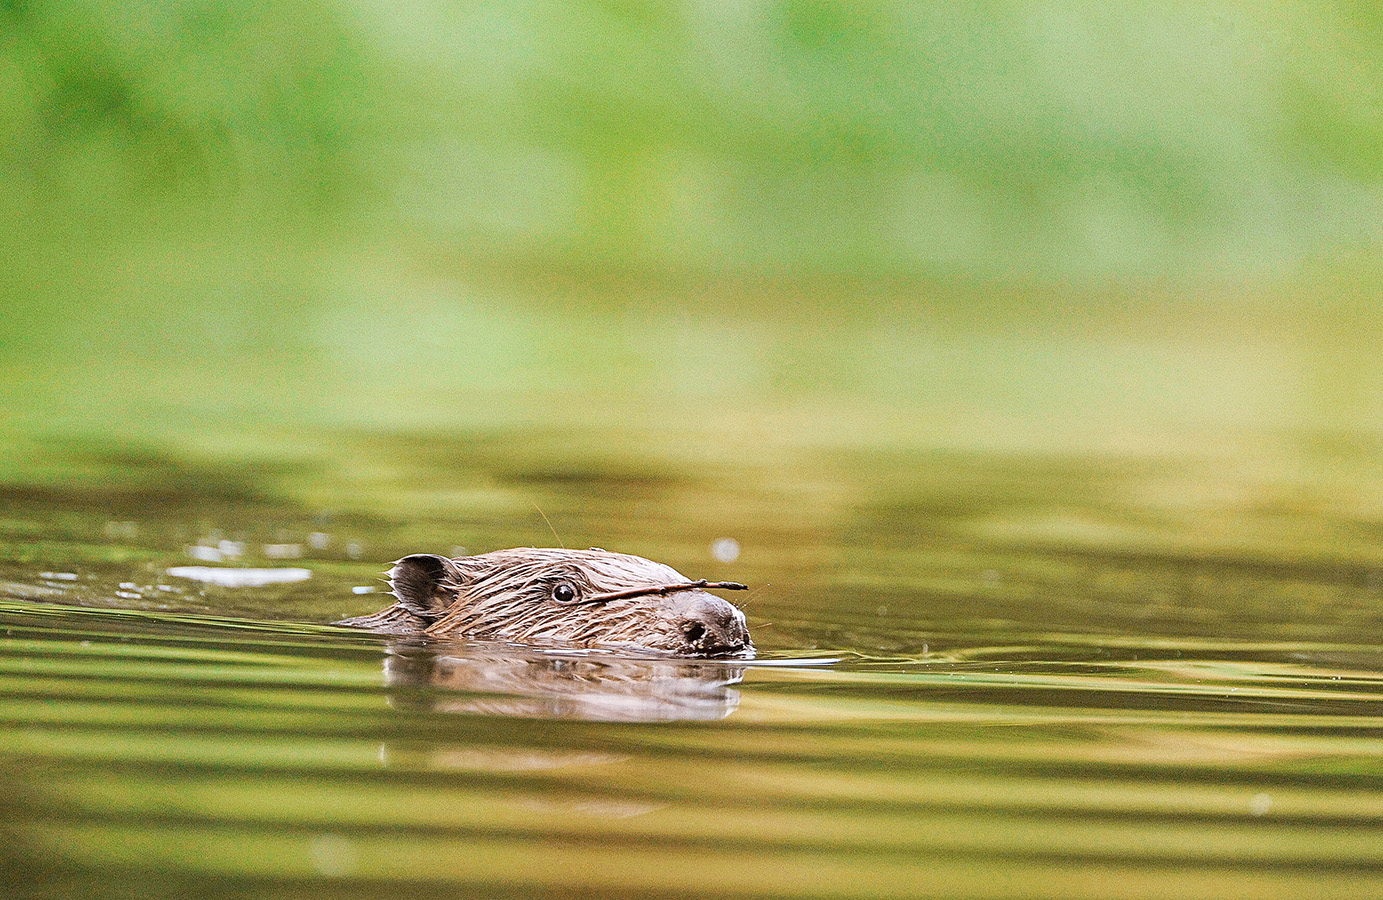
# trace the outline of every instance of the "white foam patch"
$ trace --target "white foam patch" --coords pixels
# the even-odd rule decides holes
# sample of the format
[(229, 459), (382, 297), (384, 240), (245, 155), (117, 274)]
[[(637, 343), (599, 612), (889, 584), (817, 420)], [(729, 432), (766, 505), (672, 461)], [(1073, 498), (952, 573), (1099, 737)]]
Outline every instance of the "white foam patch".
[(191, 579), (226, 587), (254, 587), (272, 584), (287, 583), (309, 580), (312, 571), (304, 568), (222, 568), (203, 566), (180, 566), (167, 569), (168, 574), (175, 577)]

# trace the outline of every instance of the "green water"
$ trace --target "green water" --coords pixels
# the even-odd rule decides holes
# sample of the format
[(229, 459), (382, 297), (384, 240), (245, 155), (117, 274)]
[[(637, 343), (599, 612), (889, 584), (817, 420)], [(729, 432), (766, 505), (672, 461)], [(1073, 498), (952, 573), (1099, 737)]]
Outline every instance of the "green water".
[[(333, 482), (311, 463), (260, 465), (254, 474), (212, 461), (49, 443), (71, 476), (66, 483), (7, 487), (0, 536), (0, 748), (9, 897), (723, 896), (728, 897), (1361, 897), (1383, 892), (1383, 582), (1373, 535), (1357, 509), (1247, 507), (1228, 524), (1185, 505), (1191, 490), (1248, 490), (1244, 474), (1182, 458), (1123, 460), (950, 453), (778, 452), (769, 466), (722, 460), (715, 468), (587, 448), (578, 464), (561, 438), (538, 433), (437, 437), (335, 434), (339, 449), (353, 448), (361, 510), (304, 505), (302, 486)], [(745, 607), (761, 657), (748, 665), (547, 653), (483, 645), (408, 643), (323, 624), (383, 605), (381, 570), (407, 550), (483, 549), (555, 540), (534, 505), (569, 546), (592, 543), (657, 557), (696, 577), (733, 577), (754, 585)], [(308, 568), (307, 581), (258, 587), (219, 587), (167, 574), (186, 564)], [(1339, 446), (1302, 452), (1279, 494), (1359, 462)], [(715, 561), (708, 545), (723, 536), (740, 542), (736, 561)], [(415, 515), (407, 506), (417, 483), (438, 486)], [(217, 564), (193, 558), (196, 546), (240, 553)]]

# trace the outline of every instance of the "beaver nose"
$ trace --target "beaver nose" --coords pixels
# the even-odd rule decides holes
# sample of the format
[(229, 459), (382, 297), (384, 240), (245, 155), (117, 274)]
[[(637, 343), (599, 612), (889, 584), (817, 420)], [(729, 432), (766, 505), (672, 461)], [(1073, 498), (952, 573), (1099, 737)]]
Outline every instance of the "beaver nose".
[(701, 591), (684, 592), (679, 598), (677, 625), (690, 650), (697, 653), (714, 654), (733, 652), (752, 647), (743, 613), (725, 600)]

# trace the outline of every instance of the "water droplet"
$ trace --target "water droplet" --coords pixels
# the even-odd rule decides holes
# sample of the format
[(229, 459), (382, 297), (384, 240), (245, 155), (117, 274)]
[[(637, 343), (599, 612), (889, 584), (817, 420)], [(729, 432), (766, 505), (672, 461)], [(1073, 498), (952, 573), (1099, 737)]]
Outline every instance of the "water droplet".
[(740, 545), (737, 540), (727, 537), (717, 538), (710, 546), (710, 553), (715, 560), (724, 563), (734, 562), (740, 556)]

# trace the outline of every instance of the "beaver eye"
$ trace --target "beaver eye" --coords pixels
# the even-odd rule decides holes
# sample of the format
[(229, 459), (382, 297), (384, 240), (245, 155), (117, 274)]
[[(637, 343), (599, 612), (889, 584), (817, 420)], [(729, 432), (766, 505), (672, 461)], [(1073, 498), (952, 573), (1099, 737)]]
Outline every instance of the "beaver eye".
[(553, 599), (561, 603), (568, 603), (574, 600), (576, 596), (575, 588), (569, 583), (563, 582), (555, 586), (552, 593)]

